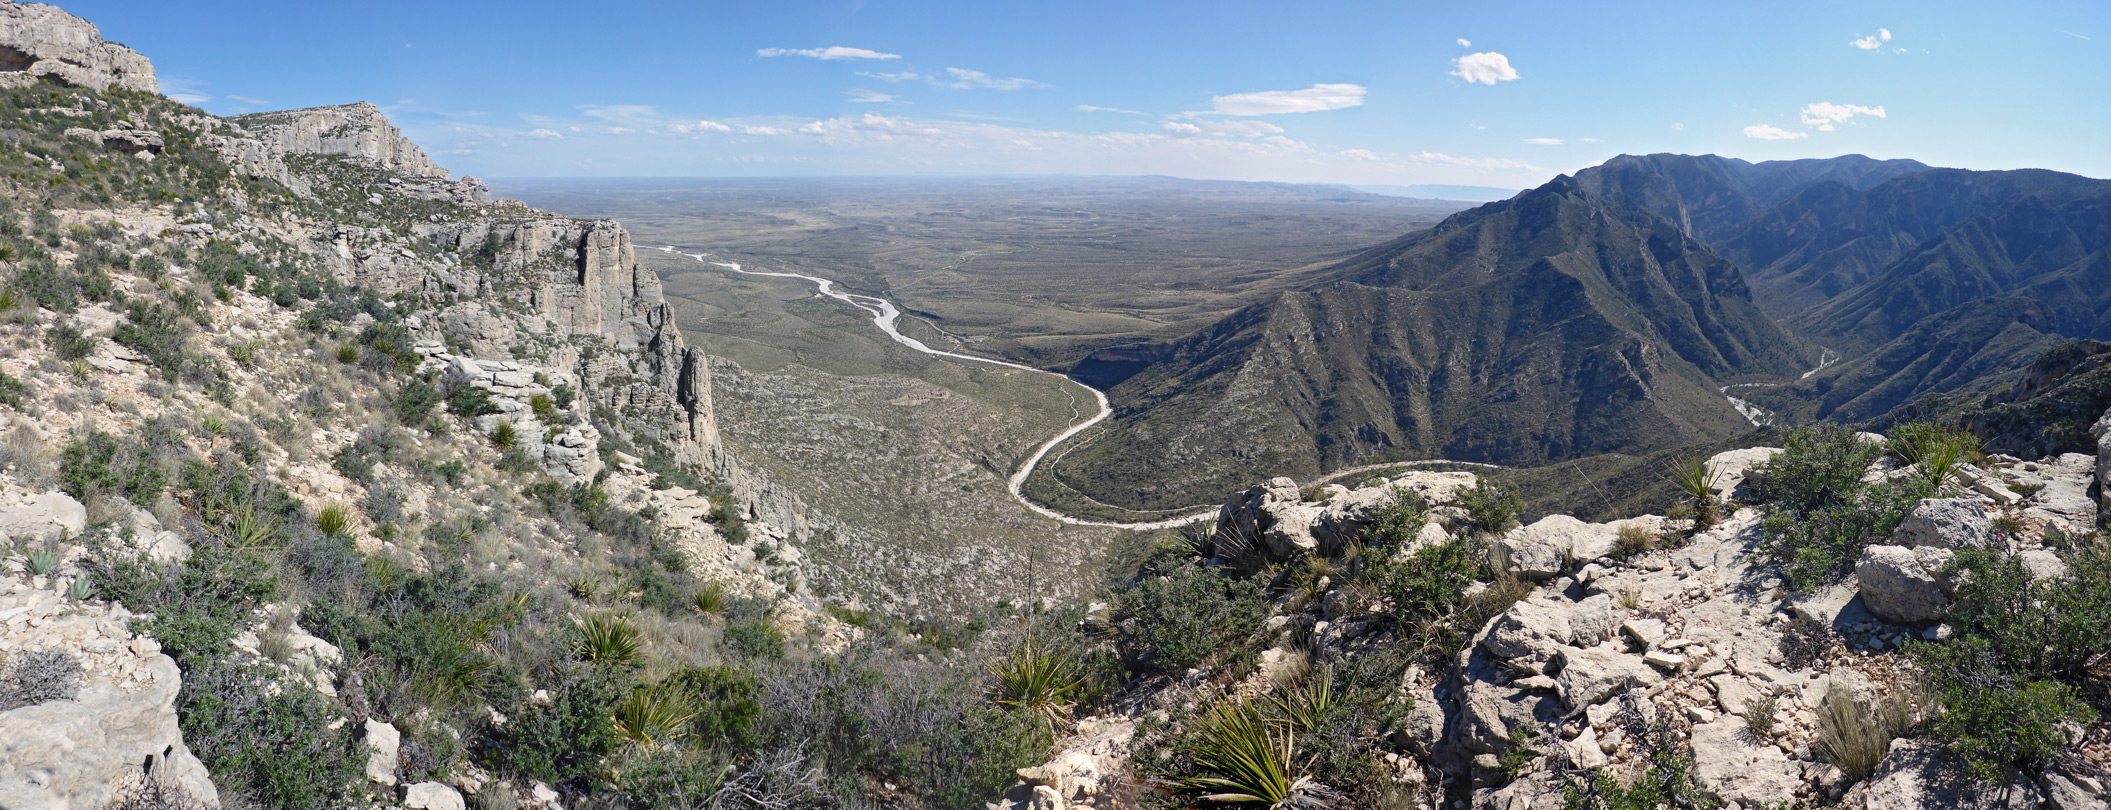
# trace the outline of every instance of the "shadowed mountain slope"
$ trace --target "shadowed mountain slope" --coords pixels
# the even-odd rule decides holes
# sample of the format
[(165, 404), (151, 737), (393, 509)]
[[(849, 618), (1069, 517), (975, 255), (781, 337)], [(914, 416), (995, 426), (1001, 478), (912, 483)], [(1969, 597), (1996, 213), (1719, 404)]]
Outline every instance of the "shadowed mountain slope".
[(1739, 271), (1667, 220), (1605, 199), (1565, 177), (1508, 201), (1488, 204), (1316, 272), (1301, 290), (1286, 292), (1181, 339), (1111, 357), (1156, 359), (1112, 390), (1119, 408), (1107, 434), (1066, 455), (1055, 470), (1065, 483), (1102, 501), (1135, 508), (1160, 508), (1196, 502), (1261, 475), (1297, 475), (1393, 458), (1441, 457), (1520, 465), (1613, 451), (1655, 449), (1726, 436), (1750, 426), (1716, 390), (1718, 380), (1796, 373), (1806, 360), (1800, 347), (1754, 305)]

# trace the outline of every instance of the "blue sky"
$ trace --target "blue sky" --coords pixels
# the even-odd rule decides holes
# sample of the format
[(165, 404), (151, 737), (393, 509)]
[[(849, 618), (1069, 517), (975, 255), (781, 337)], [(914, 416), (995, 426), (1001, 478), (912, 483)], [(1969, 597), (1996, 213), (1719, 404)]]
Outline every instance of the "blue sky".
[(1709, 152), (1755, 160), (1861, 153), (1976, 169), (2041, 167), (2111, 178), (2111, 4), (2096, 0), (2000, 3), (1645, 3), (1105, 2), (1022, 3), (861, 0), (739, 2), (268, 2), (84, 0), (59, 4), (152, 58), (167, 92), (220, 115), (367, 100), (380, 105), (444, 167), (485, 177), (909, 174), (1159, 174), (1214, 179), (1526, 187), (1622, 153)]

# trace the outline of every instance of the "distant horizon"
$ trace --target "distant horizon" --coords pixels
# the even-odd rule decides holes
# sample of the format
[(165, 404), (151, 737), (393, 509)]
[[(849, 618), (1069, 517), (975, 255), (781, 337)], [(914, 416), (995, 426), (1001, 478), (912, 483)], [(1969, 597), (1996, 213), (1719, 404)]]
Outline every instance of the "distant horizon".
[(1746, 7), (1652, 1), (1607, 10), (1566, 5), (1409, 7), (1365, 0), (1309, 8), (1261, 2), (1139, 4), (1093, 0), (1054, 7), (930, 0), (799, 0), (754, 6), (609, 0), (593, 8), (594, 27), (547, 24), (578, 9), (554, 2), (286, 4), (265, 9), (234, 0), (174, 4), (124, 0), (68, 0), (59, 4), (152, 59), (169, 97), (223, 115), (371, 100), (442, 165), (475, 176), (885, 176), (905, 173), (1159, 175), (1231, 181), (1528, 188), (1622, 153), (1724, 154), (1758, 162), (1853, 153), (1907, 155), (1930, 164), (1981, 169), (2043, 168), (2101, 178), (2111, 170), (2111, 28), (2111, 5), (2036, 0), (1993, 7), (1947, 7), (1901, 2)]

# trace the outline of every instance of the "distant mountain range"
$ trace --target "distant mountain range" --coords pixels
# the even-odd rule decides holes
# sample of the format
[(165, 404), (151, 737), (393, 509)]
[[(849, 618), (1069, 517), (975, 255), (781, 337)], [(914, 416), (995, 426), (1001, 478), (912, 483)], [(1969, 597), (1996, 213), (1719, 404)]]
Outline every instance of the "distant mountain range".
[(1367, 193), (1391, 196), (1430, 199), (1441, 199), (1474, 202), (1487, 202), (1505, 200), (1518, 194), (1520, 189), (1479, 186), (1430, 184), (1393, 185), (1348, 185), (1347, 188)]
[(1713, 156), (1629, 155), (1447, 218), (1438, 226), (1283, 280), (1283, 292), (1175, 341), (1105, 349), (1076, 366), (1075, 375), (1109, 390), (1117, 410), (1106, 435), (1069, 452), (1054, 470), (1067, 484), (1101, 501), (1140, 509), (1185, 505), (1265, 475), (1303, 476), (1374, 461), (1423, 457), (1534, 465), (1607, 452), (1644, 453), (1724, 438), (1753, 426), (1720, 391), (1727, 384), (1783, 421), (1823, 417), (1869, 422), (1925, 406), (1929, 395), (1978, 396), (2067, 339), (2111, 337), (2111, 182), (2046, 171), (1972, 172), (1862, 156), (1756, 163)]

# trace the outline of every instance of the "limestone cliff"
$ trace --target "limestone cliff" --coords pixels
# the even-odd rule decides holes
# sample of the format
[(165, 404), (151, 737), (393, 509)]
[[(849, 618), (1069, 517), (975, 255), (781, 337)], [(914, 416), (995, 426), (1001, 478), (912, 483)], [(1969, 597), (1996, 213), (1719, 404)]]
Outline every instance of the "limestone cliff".
[(371, 103), (362, 101), (351, 104), (319, 107), (236, 116), (230, 120), (246, 129), (269, 147), (270, 151), (282, 155), (329, 155), (359, 158), (391, 171), (412, 176), (447, 178), (448, 171), (434, 164), (415, 143), (411, 142)]
[(50, 5), (34, 3), (0, 3), (0, 83), (19, 87), (42, 80), (99, 91), (114, 88), (154, 93), (158, 88), (153, 67), (145, 57), (123, 45), (103, 41), (97, 27)]

